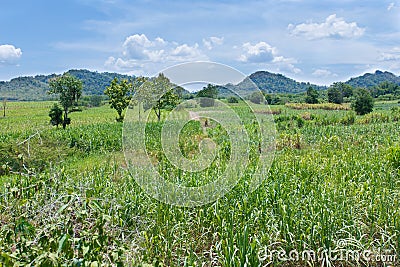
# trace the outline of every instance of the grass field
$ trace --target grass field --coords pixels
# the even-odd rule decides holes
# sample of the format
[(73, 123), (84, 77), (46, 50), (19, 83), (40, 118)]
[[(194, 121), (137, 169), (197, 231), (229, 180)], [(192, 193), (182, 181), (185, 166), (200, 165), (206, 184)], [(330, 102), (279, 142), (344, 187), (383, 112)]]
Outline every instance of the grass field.
[[(128, 172), (122, 149), (122, 124), (115, 122), (116, 113), (107, 105), (71, 113), (72, 124), (65, 130), (49, 125), (48, 111), (53, 102), (9, 102), (7, 106), (7, 116), (0, 119), (0, 266), (239, 266), (400, 266), (400, 110), (395, 102), (380, 102), (373, 113), (360, 117), (350, 110), (295, 109), (285, 106), (272, 106), (277, 133), (275, 157), (267, 177), (257, 190), (250, 193), (242, 182), (217, 201), (199, 207), (185, 208), (164, 204), (145, 194)], [(204, 133), (199, 122), (193, 122), (183, 139), (181, 148), (187, 156), (196, 151), (197, 141)], [(225, 142), (225, 131), (210, 126), (208, 134), (220, 140), (218, 144), (229, 152), (230, 145)], [(158, 157), (158, 144), (149, 143), (149, 151)], [(252, 105), (256, 113), (265, 110), (260, 106)], [(162, 125), (156, 122), (151, 122), (155, 130)], [(238, 110), (244, 104), (234, 104)], [(222, 161), (225, 154), (219, 154)]]

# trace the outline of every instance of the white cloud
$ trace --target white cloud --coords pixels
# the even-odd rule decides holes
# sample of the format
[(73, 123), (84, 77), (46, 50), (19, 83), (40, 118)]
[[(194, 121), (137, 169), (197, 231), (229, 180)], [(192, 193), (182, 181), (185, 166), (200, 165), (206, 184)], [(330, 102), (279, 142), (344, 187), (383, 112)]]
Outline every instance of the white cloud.
[(289, 23), (288, 28), (293, 35), (299, 36), (303, 36), (309, 39), (336, 38), (356, 38), (364, 35), (365, 29), (358, 26), (356, 22), (347, 22), (342, 18), (336, 16), (336, 14), (332, 14), (326, 18), (325, 22), (319, 23), (304, 23), (296, 25), (290, 24)]
[(5, 44), (7, 45), (0, 45), (0, 64), (14, 64), (22, 55), (22, 50), (19, 48), (14, 47), (16, 46)]
[(161, 60), (164, 53), (163, 47), (167, 44), (162, 38), (158, 37), (153, 41), (149, 40), (146, 35), (142, 34), (137, 34), (127, 37), (122, 46), (123, 48), (123, 56), (128, 58), (140, 60), (147, 59), (152, 61), (156, 61)]
[(400, 60), (400, 47), (395, 47), (388, 51), (386, 51), (381, 53), (379, 60), (382, 61), (396, 61)]
[(337, 77), (338, 75), (326, 69), (317, 69), (311, 74), (314, 76), (322, 78), (333, 77)]
[(298, 74), (302, 72), (301, 69), (297, 68), (294, 64), (298, 62), (294, 59), (290, 58), (286, 58), (282, 56), (276, 56), (273, 60), (272, 62), (277, 66), (277, 70), (280, 71), (287, 71), (293, 73)]
[(395, 6), (395, 3), (392, 2), (392, 4), (391, 2), (387, 8), (388, 11), (392, 10)]
[(206, 60), (208, 59), (199, 48), (199, 46), (196, 42), (194, 45), (182, 44), (174, 42), (170, 42), (158, 37), (153, 40), (149, 39), (145, 34), (135, 34), (127, 37), (122, 45), (122, 54), (119, 58), (109, 57), (104, 64), (107, 67), (118, 70), (143, 68), (145, 64), (150, 65), (159, 64), (160, 68), (164, 63), (173, 63), (197, 60)]
[(199, 47), (197, 43), (193, 46), (190, 46), (186, 44), (180, 45), (178, 46), (169, 53), (168, 59), (174, 61), (184, 61), (200, 59), (205, 57), (199, 49)]
[(272, 46), (265, 42), (260, 42), (253, 45), (247, 42), (242, 45), (244, 52), (239, 58), (240, 61), (245, 62), (257, 63), (264, 62), (271, 62), (274, 58), (276, 56), (277, 52), (276, 48)]
[(224, 40), (224, 37), (219, 37), (211, 36), (213, 37), (205, 38), (203, 40), (203, 45), (209, 50), (213, 49), (214, 47), (218, 45), (222, 45)]
[(249, 42), (245, 42), (242, 46), (243, 53), (239, 56), (238, 60), (244, 63), (253, 63), (267, 65), (272, 66), (279, 71), (285, 71), (293, 73), (299, 73), (302, 71), (294, 65), (297, 61), (292, 58), (287, 58), (279, 54), (277, 48), (272, 46), (265, 42), (259, 42), (253, 45)]

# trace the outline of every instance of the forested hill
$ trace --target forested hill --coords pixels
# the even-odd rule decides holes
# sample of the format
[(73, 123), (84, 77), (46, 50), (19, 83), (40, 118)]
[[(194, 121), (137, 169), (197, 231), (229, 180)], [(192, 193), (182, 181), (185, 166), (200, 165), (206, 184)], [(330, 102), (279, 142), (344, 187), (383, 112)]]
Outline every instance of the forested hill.
[(257, 85), (259, 89), (268, 93), (294, 93), (305, 92), (310, 85), (317, 90), (323, 90), (327, 88), (324, 86), (320, 86), (308, 83), (298, 82), (281, 74), (277, 74), (264, 71), (257, 71), (236, 86), (242, 91), (245, 91), (246, 89), (253, 88), (253, 84), (249, 80), (249, 79)]
[[(226, 87), (233, 87), (244, 95), (253, 87), (252, 81), (262, 90), (268, 93), (298, 93), (305, 92), (309, 86), (321, 91), (328, 87), (297, 81), (280, 74), (271, 73), (267, 71), (257, 71), (249, 76), (237, 85), (226, 85)], [(32, 77), (19, 77), (6, 82), (0, 80), (0, 99), (5, 98), (12, 100), (41, 100), (50, 99), (50, 96), (46, 93), (49, 89), (48, 84), (48, 80), (55, 77), (56, 73), (49, 75), (39, 75)], [(110, 83), (114, 77), (121, 79), (132, 79), (131, 76), (115, 73), (110, 73), (106, 72), (102, 73), (85, 70), (71, 70), (67, 72), (83, 81), (83, 93), (86, 95), (102, 95), (105, 89)], [(395, 83), (400, 86), (400, 77), (390, 72), (383, 72), (378, 70), (374, 73), (367, 73), (361, 76), (349, 79), (346, 83), (356, 87), (363, 87), (370, 88), (378, 85), (383, 82)], [(222, 95), (224, 90), (221, 90)]]
[[(0, 98), (6, 98), (12, 100), (43, 100), (52, 98), (46, 93), (49, 89), (48, 83), (49, 79), (56, 77), (55, 73), (50, 75), (42, 75), (21, 77), (15, 78), (9, 81), (0, 81)], [(132, 79), (132, 76), (124, 75), (116, 73), (110, 73), (106, 72), (102, 73), (85, 70), (69, 70), (68, 73), (82, 81), (83, 85), (83, 94), (88, 95), (102, 95), (105, 89), (116, 76), (119, 79)]]
[(346, 82), (348, 84), (354, 87), (363, 87), (370, 88), (378, 85), (384, 82), (394, 83), (395, 84), (400, 85), (400, 77), (393, 74), (393, 73), (385, 71), (386, 72), (383, 72), (378, 70), (374, 72), (376, 73), (367, 73), (363, 75), (358, 77), (352, 78)]

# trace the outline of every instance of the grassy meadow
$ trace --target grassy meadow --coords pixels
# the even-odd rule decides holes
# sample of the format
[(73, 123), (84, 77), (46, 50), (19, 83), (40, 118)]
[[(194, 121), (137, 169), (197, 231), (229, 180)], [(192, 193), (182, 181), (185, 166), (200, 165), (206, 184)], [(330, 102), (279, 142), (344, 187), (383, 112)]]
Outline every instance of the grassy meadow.
[[(0, 117), (0, 266), (260, 266), (400, 266), (400, 109), (397, 102), (376, 102), (374, 112), (360, 117), (351, 110), (329, 106), (271, 106), (277, 132), (275, 157), (265, 181), (251, 194), (241, 182), (223, 197), (209, 204), (192, 208), (177, 207), (162, 203), (145, 194), (129, 173), (122, 149), (122, 123), (115, 122), (116, 112), (106, 105), (71, 113), (71, 123), (66, 130), (50, 126), (48, 112), (54, 102), (8, 102), (6, 117)], [(223, 163), (229, 156), (230, 146), (225, 132), (217, 126), (208, 128), (205, 134), (199, 121), (194, 121), (187, 128), (180, 145), (183, 153), (189, 157), (196, 152), (198, 141), (207, 134), (217, 140), (217, 144), (229, 152), (217, 154)], [(345, 251), (354, 253), (338, 259), (328, 256), (330, 251)], [(159, 145), (150, 142), (149, 150), (159, 160)], [(150, 125), (156, 133), (162, 125), (154, 120)], [(315, 251), (318, 257), (302, 257), (305, 251)], [(266, 109), (254, 104), (253, 111), (262, 113)], [(357, 258), (355, 253), (369, 252), (369, 257)], [(244, 103), (230, 104), (239, 111)], [(169, 168), (167, 163), (160, 168)], [(222, 164), (221, 171), (227, 166)]]

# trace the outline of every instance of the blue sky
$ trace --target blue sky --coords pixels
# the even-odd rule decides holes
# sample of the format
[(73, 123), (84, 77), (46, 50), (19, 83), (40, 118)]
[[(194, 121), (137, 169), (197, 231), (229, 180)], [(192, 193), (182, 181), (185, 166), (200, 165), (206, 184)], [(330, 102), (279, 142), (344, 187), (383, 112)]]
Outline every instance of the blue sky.
[(367, 1), (338, 0), (334, 1), (294, 0), (258, 1), (143, 1), (111, 0), (30, 1), (4, 0), (0, 4), (0, 80), (8, 80), (16, 76), (55, 73), (61, 73), (72, 68), (83, 68), (100, 71), (108, 71), (141, 75), (152, 75), (165, 68), (183, 62), (208, 60), (229, 65), (246, 74), (259, 70), (265, 70), (286, 75), (297, 80), (328, 85), (334, 81), (341, 81), (377, 69), (400, 73), (400, 0)]

